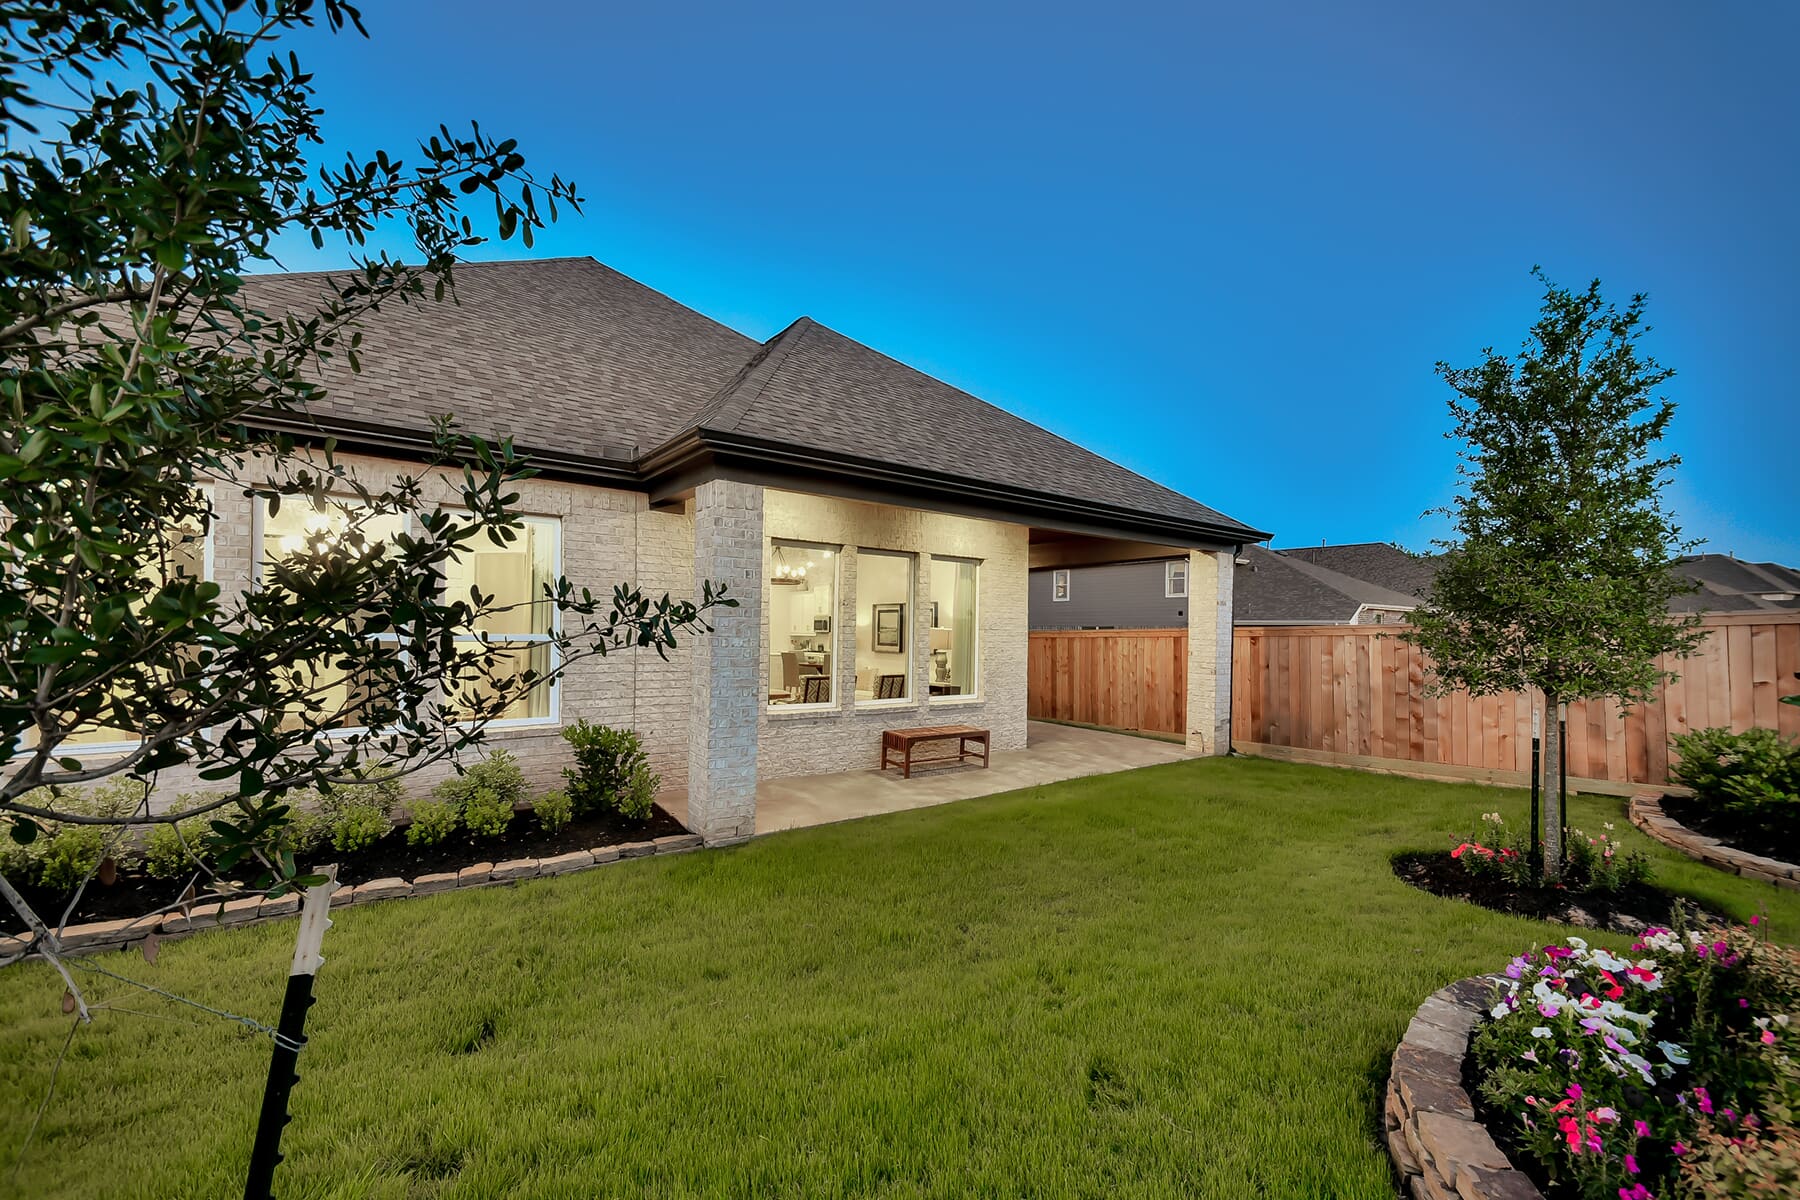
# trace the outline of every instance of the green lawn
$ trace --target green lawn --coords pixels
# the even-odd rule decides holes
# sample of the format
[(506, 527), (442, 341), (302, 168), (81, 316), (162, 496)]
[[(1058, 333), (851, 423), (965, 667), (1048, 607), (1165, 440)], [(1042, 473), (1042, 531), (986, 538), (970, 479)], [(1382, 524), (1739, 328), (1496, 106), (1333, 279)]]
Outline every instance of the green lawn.
[[(1427, 896), (1396, 881), (1387, 863), (1394, 850), (1443, 846), (1487, 808), (1522, 813), (1523, 794), (1248, 760), (1208, 759), (766, 838), (740, 848), (618, 865), (573, 877), (343, 911), (330, 935), (276, 1192), (299, 1197), (866, 1196), (1159, 1196), (1392, 1197), (1388, 1162), (1372, 1138), (1386, 1061), (1416, 1003), (1445, 982), (1498, 965), (1551, 929)], [(226, 1196), (238, 1193), (269, 1047), (255, 1034), (114, 984), (95, 990), (120, 1006), (78, 1033), (41, 1131), (16, 1182), (12, 1162), (68, 1027), (51, 972), (36, 965), (0, 974), (0, 1194), (79, 1197)], [(291, 946), (293, 923), (206, 934), (166, 946), (156, 967), (119, 954), (100, 961), (209, 1004), (274, 1020)], [(1660, 879), (1746, 917), (1766, 903), (1780, 935), (1800, 931), (1800, 897), (1726, 877), (1655, 847)], [(1635, 845), (1618, 801), (1576, 800), (1572, 815), (1591, 829), (1610, 818)]]

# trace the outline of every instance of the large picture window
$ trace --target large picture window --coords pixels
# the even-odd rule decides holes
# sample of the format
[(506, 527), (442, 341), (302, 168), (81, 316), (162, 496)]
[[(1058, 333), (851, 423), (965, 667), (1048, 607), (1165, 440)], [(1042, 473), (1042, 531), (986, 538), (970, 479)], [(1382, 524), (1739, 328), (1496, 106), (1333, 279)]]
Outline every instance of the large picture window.
[[(355, 501), (327, 499), (316, 504), (304, 497), (289, 497), (271, 512), (265, 499), (262, 514), (262, 579), (268, 583), (279, 565), (296, 555), (326, 551), (344, 535), (354, 521), (365, 543), (375, 547), (391, 544), (404, 529), (404, 518), (398, 513), (360, 514)], [(306, 710), (284, 712), (281, 726), (291, 729), (310, 723), (324, 729), (354, 728), (365, 724), (364, 711), (370, 697), (339, 664), (322, 654), (311, 657), (300, 657), (282, 669), (288, 673), (287, 686), (305, 689), (307, 705)], [(377, 641), (398, 641), (393, 633), (373, 635)]]
[(773, 538), (770, 550), (768, 620), (768, 700), (771, 707), (787, 708), (801, 706), (828, 707), (835, 703), (834, 636), (836, 628), (837, 579), (840, 557), (838, 547)]
[(540, 678), (524, 695), (513, 695), (503, 706), (483, 688), (450, 699), (452, 712), (467, 719), (480, 715), (496, 721), (551, 719), (557, 714), (555, 688), (546, 676), (553, 666), (556, 608), (544, 590), (559, 577), (559, 520), (545, 517), (524, 517), (514, 540), (500, 547), (482, 535), (466, 546), (455, 562), (446, 564), (446, 600), (469, 600), (472, 587), (480, 592), (489, 611), (458, 637), (458, 650), (478, 650), (485, 645), (501, 652), (489, 661), (488, 675), (499, 680), (532, 671)]
[(978, 564), (975, 560), (933, 556), (930, 567), (931, 624), (928, 675), (929, 692), (932, 697), (971, 697), (977, 694), (978, 656), (977, 631), (978, 603)]
[[(206, 580), (210, 574), (210, 535), (197, 524), (169, 526), (161, 543), (160, 561), (146, 566), (139, 574), (156, 589), (171, 581), (183, 579)], [(62, 740), (61, 745), (91, 750), (98, 748), (116, 748), (137, 744), (140, 740), (139, 734), (129, 729), (100, 725), (88, 725), (73, 732)], [(120, 694), (116, 687), (113, 694)]]
[(913, 555), (859, 549), (856, 573), (856, 696), (858, 703), (877, 703), (905, 700), (911, 697), (912, 636), (914, 560)]

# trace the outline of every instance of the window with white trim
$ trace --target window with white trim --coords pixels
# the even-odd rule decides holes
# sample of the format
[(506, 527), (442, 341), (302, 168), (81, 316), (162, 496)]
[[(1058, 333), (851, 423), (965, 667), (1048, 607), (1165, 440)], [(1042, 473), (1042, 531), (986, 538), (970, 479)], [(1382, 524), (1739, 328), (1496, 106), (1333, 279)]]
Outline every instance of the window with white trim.
[(894, 552), (858, 549), (855, 576), (856, 607), (856, 699), (859, 704), (901, 701), (912, 697), (914, 555)]
[(1052, 572), (1052, 599), (1056, 602), (1067, 602), (1070, 598), (1070, 571), (1066, 569), (1057, 569)]
[(977, 560), (933, 556), (930, 562), (929, 696), (933, 698), (968, 698), (977, 695), (979, 665)]
[(504, 705), (495, 705), (472, 694), (448, 699), (452, 713), (466, 719), (482, 716), (494, 722), (553, 720), (557, 715), (557, 688), (548, 676), (555, 664), (557, 607), (545, 591), (560, 575), (560, 520), (553, 517), (525, 516), (511, 541), (499, 546), (483, 535), (464, 547), (456, 561), (445, 564), (445, 600), (469, 600), (472, 589), (480, 592), (486, 613), (456, 639), (459, 650), (475, 650), (487, 645), (501, 652), (489, 661), (489, 675), (498, 680), (517, 677), (530, 670), (538, 678), (524, 694), (513, 694)]
[[(326, 497), (318, 500), (298, 495), (279, 502), (272, 512), (267, 497), (261, 507), (261, 580), (266, 583), (273, 579), (277, 568), (295, 554), (327, 552), (355, 524), (365, 545), (386, 547), (405, 529), (404, 515), (396, 513), (356, 515), (361, 505), (356, 499)], [(284, 686), (304, 690), (308, 712), (284, 711), (280, 725), (290, 729), (311, 721), (326, 729), (351, 729), (363, 726), (361, 712), (370, 697), (342, 667), (324, 655), (300, 657), (280, 668), (286, 675)], [(371, 634), (375, 640), (398, 642), (396, 633)]]
[(768, 662), (767, 704), (780, 710), (836, 708), (838, 574), (842, 556), (838, 546), (783, 539), (770, 539), (768, 575), (768, 618), (765, 624), (764, 654)]
[(1188, 596), (1189, 561), (1185, 559), (1168, 561), (1165, 565), (1165, 598), (1184, 598)]

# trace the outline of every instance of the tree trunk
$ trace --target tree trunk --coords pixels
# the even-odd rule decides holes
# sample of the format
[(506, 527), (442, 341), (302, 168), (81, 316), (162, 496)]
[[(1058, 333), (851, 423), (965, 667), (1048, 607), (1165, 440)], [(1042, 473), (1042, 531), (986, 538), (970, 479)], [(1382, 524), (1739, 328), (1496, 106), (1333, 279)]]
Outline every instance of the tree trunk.
[(1564, 800), (1559, 791), (1561, 781), (1559, 724), (1561, 717), (1561, 705), (1558, 697), (1546, 692), (1544, 696), (1544, 720), (1541, 734), (1543, 779), (1541, 794), (1544, 798), (1542, 816), (1544, 871), (1549, 878), (1560, 876), (1563, 857), (1563, 835), (1560, 818)]

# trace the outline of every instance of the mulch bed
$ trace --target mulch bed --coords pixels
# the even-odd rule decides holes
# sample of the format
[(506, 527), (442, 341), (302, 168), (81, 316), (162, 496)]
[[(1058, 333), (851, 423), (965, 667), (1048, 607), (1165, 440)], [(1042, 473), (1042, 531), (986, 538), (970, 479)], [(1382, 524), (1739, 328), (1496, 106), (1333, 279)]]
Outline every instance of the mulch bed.
[[(531, 812), (517, 814), (504, 837), (478, 840), (461, 830), (436, 846), (411, 846), (399, 827), (363, 851), (341, 854), (327, 846), (313, 858), (318, 864), (338, 862), (338, 882), (352, 885), (393, 876), (411, 880), (419, 875), (453, 871), (475, 863), (546, 857), (582, 850), (685, 833), (685, 828), (658, 806), (645, 821), (630, 820), (610, 811), (581, 817), (554, 834), (544, 830)], [(177, 899), (187, 884), (186, 878), (159, 879), (134, 871), (119, 872), (110, 886), (92, 879), (67, 923), (73, 924), (138, 917), (161, 909)], [(70, 895), (35, 887), (20, 887), (25, 899), (46, 922), (60, 922)], [(10, 906), (0, 903), (0, 935), (23, 933), (26, 927)], [(227, 876), (246, 879), (251, 872), (237, 871)]]
[(1705, 802), (1693, 797), (1665, 795), (1660, 802), (1664, 814), (1689, 829), (1708, 837), (1715, 838), (1732, 848), (1756, 855), (1786, 862), (1796, 862), (1795, 841), (1781, 837), (1773, 830), (1744, 828)]
[(1498, 877), (1474, 876), (1447, 851), (1404, 853), (1393, 858), (1393, 871), (1403, 881), (1440, 897), (1463, 900), (1499, 912), (1590, 928), (1605, 928), (1632, 935), (1651, 925), (1670, 926), (1676, 923), (1678, 914), (1690, 925), (1717, 918), (1692, 900), (1644, 883), (1613, 893), (1573, 890), (1558, 884), (1517, 889)]

